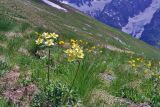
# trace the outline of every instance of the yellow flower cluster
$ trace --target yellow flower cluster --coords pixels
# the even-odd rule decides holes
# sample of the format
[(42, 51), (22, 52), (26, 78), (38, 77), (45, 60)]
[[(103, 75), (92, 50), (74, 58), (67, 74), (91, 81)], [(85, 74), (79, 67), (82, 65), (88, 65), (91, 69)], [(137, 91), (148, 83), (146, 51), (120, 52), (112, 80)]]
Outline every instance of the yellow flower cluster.
[(77, 43), (79, 41), (72, 39), (70, 41), (73, 45), (73, 43)]
[(90, 53), (91, 52), (95, 51), (96, 47), (97, 46), (93, 46), (86, 49), (86, 51)]
[(55, 42), (59, 36), (58, 34), (54, 33), (50, 33), (44, 32), (44, 33), (40, 35), (41, 34), (36, 33), (38, 36), (37, 40), (35, 41), (37, 45), (41, 45), (42, 44), (46, 46), (51, 46), (55, 45)]
[(129, 61), (128, 61), (130, 66), (136, 71), (138, 71), (144, 74), (144, 76), (148, 78), (149, 77), (150, 78), (151, 77), (155, 79), (160, 80), (160, 62), (158, 65), (158, 62), (155, 62), (155, 63), (151, 60), (146, 60), (148, 59), (144, 60), (143, 58), (133, 58)]
[(68, 61), (71, 62), (79, 59), (83, 59), (84, 57), (84, 53), (82, 47), (80, 47), (77, 43), (76, 44), (74, 40), (74, 43), (72, 40), (71, 42), (71, 46), (72, 44), (71, 48), (64, 51), (67, 55)]
[(132, 59), (129, 61), (128, 62), (130, 66), (134, 68), (138, 67), (142, 62), (143, 64), (144, 59), (142, 58), (135, 58), (137, 59)]
[(71, 39), (70, 42), (73, 43), (77, 43), (83, 45), (87, 45), (89, 43), (82, 40), (77, 40)]
[(156, 72), (152, 72), (152, 77), (156, 78), (160, 80), (160, 73), (158, 72), (154, 73)]

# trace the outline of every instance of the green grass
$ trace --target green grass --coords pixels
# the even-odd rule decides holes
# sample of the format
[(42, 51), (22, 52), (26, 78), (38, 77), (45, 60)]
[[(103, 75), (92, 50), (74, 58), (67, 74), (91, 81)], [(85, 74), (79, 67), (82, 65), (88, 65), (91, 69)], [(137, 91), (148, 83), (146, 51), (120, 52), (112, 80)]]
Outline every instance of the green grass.
[(0, 41), (2, 42), (7, 40), (7, 37), (6, 36), (1, 34), (0, 37)]
[(5, 103), (7, 102), (3, 99), (1, 97), (0, 100), (0, 106), (3, 107), (17, 107), (13, 104)]
[(0, 77), (6, 73), (9, 68), (8, 64), (6, 62), (2, 61), (0, 61)]
[(11, 30), (14, 25), (14, 23), (10, 23), (12, 22), (7, 19), (5, 19), (5, 17), (0, 16), (0, 29), (4, 31), (6, 31)]

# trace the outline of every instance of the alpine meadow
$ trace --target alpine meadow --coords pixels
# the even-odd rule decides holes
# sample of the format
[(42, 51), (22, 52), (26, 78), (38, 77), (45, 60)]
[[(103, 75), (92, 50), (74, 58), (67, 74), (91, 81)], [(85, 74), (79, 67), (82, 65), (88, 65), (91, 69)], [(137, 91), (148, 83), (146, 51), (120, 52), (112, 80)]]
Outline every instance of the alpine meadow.
[(121, 31), (104, 24), (70, 6), (54, 0), (0, 0), (0, 107), (160, 107), (160, 49), (151, 46)]

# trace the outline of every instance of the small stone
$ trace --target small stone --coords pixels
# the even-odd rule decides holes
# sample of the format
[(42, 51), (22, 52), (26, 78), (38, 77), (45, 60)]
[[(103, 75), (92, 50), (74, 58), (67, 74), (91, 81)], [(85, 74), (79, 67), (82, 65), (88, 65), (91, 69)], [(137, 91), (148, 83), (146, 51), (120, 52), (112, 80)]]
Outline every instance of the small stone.
[(21, 68), (17, 65), (16, 64), (13, 68), (13, 71), (18, 72), (20, 69)]

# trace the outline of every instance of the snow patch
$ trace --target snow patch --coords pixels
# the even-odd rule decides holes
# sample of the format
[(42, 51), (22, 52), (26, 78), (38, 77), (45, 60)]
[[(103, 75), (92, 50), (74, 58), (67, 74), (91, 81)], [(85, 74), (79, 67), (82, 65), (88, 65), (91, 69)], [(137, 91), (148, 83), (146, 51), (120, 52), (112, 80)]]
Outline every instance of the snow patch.
[(48, 0), (42, 0), (43, 2), (51, 6), (60, 10), (64, 10), (62, 11), (66, 12), (68, 11), (64, 8), (60, 6), (59, 5), (52, 2)]
[(95, 12), (100, 11), (102, 11), (104, 9), (105, 5), (111, 2), (113, 0), (93, 0), (91, 3), (91, 5), (88, 5), (88, 3), (78, 6), (75, 4), (69, 3), (68, 0), (63, 0), (62, 3), (69, 5), (77, 9), (86, 13), (93, 14), (94, 17), (94, 12), (97, 11)]
[(126, 43), (122, 41), (122, 40), (117, 37), (112, 37), (119, 42), (124, 45), (126, 45)]
[(141, 12), (137, 15), (131, 18), (130, 17), (128, 21), (129, 21), (127, 25), (122, 28), (122, 32), (123, 31), (127, 33), (131, 34), (137, 38), (139, 39), (141, 36), (144, 30), (144, 27), (145, 25), (150, 23), (152, 19), (154, 14), (160, 7), (160, 0), (153, 0), (150, 6), (143, 11), (145, 12)]

